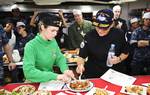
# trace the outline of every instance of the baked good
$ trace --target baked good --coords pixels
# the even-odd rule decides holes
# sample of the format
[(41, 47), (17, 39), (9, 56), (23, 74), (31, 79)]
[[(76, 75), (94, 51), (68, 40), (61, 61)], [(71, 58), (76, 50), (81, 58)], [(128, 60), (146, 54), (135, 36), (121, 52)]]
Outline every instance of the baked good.
[(33, 94), (31, 93), (35, 92), (36, 88), (34, 86), (30, 85), (23, 85), (19, 86), (14, 89), (13, 89), (12, 93), (13, 92), (19, 93), (23, 95)]
[(108, 95), (108, 92), (106, 90), (98, 88), (96, 88), (95, 91), (94, 95)]
[(140, 93), (143, 92), (143, 87), (139, 86), (126, 86), (125, 88), (125, 92), (133, 93), (140, 94), (138, 95), (142, 94)]

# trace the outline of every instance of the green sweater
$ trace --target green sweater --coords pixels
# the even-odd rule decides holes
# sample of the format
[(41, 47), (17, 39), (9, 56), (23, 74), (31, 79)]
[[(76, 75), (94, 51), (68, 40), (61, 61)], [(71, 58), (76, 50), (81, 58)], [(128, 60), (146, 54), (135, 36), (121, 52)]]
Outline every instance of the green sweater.
[(46, 82), (48, 81), (57, 79), (57, 75), (59, 74), (54, 73), (53, 68), (54, 65), (58, 66), (60, 69), (62, 73), (66, 70), (68, 69), (68, 65), (66, 64), (66, 60), (62, 53), (61, 52), (57, 44), (55, 39), (54, 39), (50, 41), (45, 40), (38, 34), (35, 38), (26, 44), (24, 53), (23, 66), (24, 76), (25, 74), (26, 79), (32, 82)]

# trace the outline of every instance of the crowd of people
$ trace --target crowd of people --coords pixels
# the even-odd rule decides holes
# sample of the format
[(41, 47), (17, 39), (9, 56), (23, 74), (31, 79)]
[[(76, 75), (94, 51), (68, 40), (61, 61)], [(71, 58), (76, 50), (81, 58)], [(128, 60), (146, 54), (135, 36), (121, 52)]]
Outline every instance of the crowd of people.
[[(10, 72), (12, 76), (12, 82), (18, 82), (18, 75), (17, 68), (15, 62), (23, 61), (23, 73), (27, 82), (44, 82), (52, 80), (60, 80), (66, 82), (72, 79), (75, 79), (75, 75), (72, 70), (69, 70), (66, 59), (61, 52), (61, 48), (65, 48), (69, 50), (75, 50), (79, 51), (79, 56), (77, 60), (77, 64), (76, 73), (83, 74), (82, 78), (96, 78), (102, 75), (110, 68), (117, 70), (117, 71), (131, 75), (150, 75), (150, 12), (145, 12), (141, 18), (134, 17), (129, 20), (129, 24), (128, 26), (126, 20), (120, 17), (122, 9), (120, 5), (116, 5), (111, 9), (101, 9), (93, 16), (91, 21), (84, 19), (83, 15), (81, 10), (75, 9), (72, 12), (74, 17), (74, 21), (67, 23), (63, 15), (63, 11), (59, 9), (58, 14), (43, 12), (34, 12), (32, 18), (27, 17), (22, 15), (19, 8), (12, 9), (12, 16), (8, 18), (4, 19), (4, 23), (0, 27), (0, 65), (0, 85), (4, 85), (4, 78), (3, 57), (5, 53), (8, 58), (9, 62), (8, 67)], [(115, 49), (114, 54), (116, 54), (108, 58), (108, 53), (110, 48), (113, 43)], [(60, 68), (61, 73), (56, 73), (53, 68), (54, 65)], [(15, 59), (19, 57), (14, 56), (14, 50), (19, 52), (20, 59)], [(109, 62), (113, 66), (107, 66), (106, 63)]]

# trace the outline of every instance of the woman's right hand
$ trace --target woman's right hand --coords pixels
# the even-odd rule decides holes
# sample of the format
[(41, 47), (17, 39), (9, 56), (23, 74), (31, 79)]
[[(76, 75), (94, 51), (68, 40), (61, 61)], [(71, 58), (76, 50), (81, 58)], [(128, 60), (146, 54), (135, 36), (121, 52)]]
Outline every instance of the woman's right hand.
[(63, 82), (67, 83), (71, 81), (71, 78), (64, 74), (60, 74), (57, 76), (57, 80), (63, 81)]
[(76, 67), (76, 72), (80, 74), (84, 72), (85, 71), (84, 64), (78, 64), (77, 69)]

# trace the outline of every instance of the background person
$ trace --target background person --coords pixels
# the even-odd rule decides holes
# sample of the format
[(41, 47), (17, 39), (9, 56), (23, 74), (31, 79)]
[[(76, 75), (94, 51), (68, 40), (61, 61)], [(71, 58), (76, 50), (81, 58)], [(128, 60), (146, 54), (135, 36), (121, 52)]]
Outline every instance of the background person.
[(12, 52), (15, 46), (16, 42), (16, 36), (14, 32), (15, 23), (13, 19), (9, 18), (8, 18), (3, 21), (5, 21), (4, 30), (5, 31), (7, 36), (9, 40), (9, 44), (11, 47), (11, 52)]
[(142, 26), (138, 28), (134, 31), (133, 32), (131, 36), (130, 44), (134, 46), (135, 48), (134, 54), (133, 55), (133, 59), (131, 63), (131, 71), (132, 75), (139, 75), (143, 74), (141, 75), (145, 74), (149, 75), (150, 73), (150, 12), (147, 12), (146, 14), (145, 12), (142, 18), (143, 20), (143, 24)]
[(114, 27), (120, 29), (125, 33), (129, 30), (128, 29), (126, 22), (123, 18), (119, 17), (121, 16), (122, 9), (120, 5), (116, 5), (113, 7), (114, 19)]
[(16, 29), (17, 27), (17, 31), (20, 36), (20, 40), (16, 43), (15, 49), (17, 49), (18, 50), (21, 57), (22, 58), (24, 54), (24, 48), (27, 42), (34, 38), (34, 34), (31, 32), (27, 31), (26, 26), (23, 22), (17, 22)]
[[(125, 35), (126, 37), (126, 41), (129, 43), (130, 43), (131, 36), (134, 30), (138, 28), (139, 27), (140, 27), (139, 21), (141, 21), (137, 18), (135, 17), (131, 19), (130, 20), (130, 25), (129, 29), (126, 33)], [(134, 51), (135, 47), (136, 46), (132, 45), (129, 44), (129, 53), (128, 57), (125, 62), (127, 70), (127, 74), (129, 74), (130, 76), (131, 72), (131, 62), (133, 58)]]
[(11, 49), (8, 43), (9, 41), (9, 39), (7, 37), (6, 32), (4, 32), (4, 30), (2, 26), (0, 26), (0, 40), (1, 38), (0, 45), (0, 85), (3, 85), (4, 83), (4, 75), (3, 60), (3, 55), (5, 52), (7, 56), (9, 61), (8, 67), (9, 71), (13, 71), (16, 67), (16, 64), (13, 63), (13, 61)]
[(89, 20), (84, 20), (83, 17), (82, 12), (80, 10), (74, 9), (73, 12), (74, 17), (75, 21), (70, 26), (68, 29), (69, 44), (68, 42), (69, 49), (79, 49), (80, 47), (81, 42), (82, 42), (84, 37), (86, 34), (87, 33), (93, 29), (92, 22), (88, 21)]

